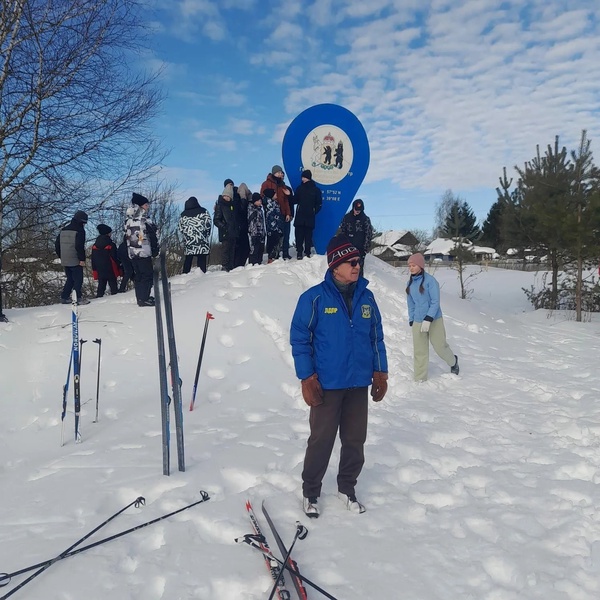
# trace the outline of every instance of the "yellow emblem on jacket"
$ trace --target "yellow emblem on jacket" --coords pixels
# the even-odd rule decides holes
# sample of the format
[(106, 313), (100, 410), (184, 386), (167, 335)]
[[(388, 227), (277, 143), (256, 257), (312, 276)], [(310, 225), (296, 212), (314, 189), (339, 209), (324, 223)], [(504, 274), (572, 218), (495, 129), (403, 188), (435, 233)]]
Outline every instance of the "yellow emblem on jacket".
[(324, 310), (325, 314), (333, 314), (337, 313), (338, 309), (337, 307), (326, 307)]
[(362, 305), (361, 308), (362, 318), (369, 319), (371, 318), (371, 305)]

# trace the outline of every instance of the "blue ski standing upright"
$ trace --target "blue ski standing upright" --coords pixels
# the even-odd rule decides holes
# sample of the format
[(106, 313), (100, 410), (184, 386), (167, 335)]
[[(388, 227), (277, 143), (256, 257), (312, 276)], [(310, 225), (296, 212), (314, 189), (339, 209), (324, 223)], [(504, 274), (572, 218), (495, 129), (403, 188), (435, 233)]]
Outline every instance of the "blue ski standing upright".
[(81, 401), (80, 394), (80, 364), (79, 355), (80, 351), (79, 346), (78, 315), (78, 304), (76, 291), (74, 289), (72, 295), (72, 352), (73, 374), (74, 403), (75, 423), (75, 443), (81, 443), (80, 420)]

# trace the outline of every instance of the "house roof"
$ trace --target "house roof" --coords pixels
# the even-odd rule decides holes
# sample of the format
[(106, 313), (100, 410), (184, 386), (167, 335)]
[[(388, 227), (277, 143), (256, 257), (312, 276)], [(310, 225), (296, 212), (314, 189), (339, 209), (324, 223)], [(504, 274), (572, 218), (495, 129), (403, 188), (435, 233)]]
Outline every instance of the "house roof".
[(404, 230), (391, 230), (382, 233), (374, 237), (372, 241), (376, 244), (383, 246), (395, 246), (397, 242), (403, 238), (410, 231)]
[[(454, 239), (438, 238), (431, 242), (424, 252), (424, 255), (432, 255), (437, 254), (445, 256), (451, 255), (455, 245)], [(467, 240), (464, 245), (469, 246), (470, 251), (476, 254), (496, 254), (495, 248), (476, 246)]]

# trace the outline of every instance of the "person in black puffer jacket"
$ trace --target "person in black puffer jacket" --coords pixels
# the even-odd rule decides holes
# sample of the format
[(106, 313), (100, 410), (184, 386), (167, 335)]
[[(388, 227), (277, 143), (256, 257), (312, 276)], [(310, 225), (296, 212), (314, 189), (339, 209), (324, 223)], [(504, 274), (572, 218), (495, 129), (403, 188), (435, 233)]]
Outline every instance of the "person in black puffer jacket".
[(364, 211), (364, 202), (360, 199), (355, 199), (352, 205), (352, 210), (343, 217), (338, 233), (346, 235), (360, 252), (360, 263), (361, 267), (360, 274), (362, 277), (364, 273), (364, 263), (366, 254), (369, 252), (373, 235), (373, 228), (370, 220)]
[(304, 170), (301, 175), (301, 179), (302, 183), (297, 187), (295, 194), (296, 213), (294, 222), (297, 256), (298, 260), (302, 260), (303, 256), (310, 257), (313, 243), (312, 237), (315, 224), (315, 218), (322, 206), (322, 194), (320, 189), (316, 185), (312, 179), (312, 172), (309, 170)]
[(234, 267), (245, 266), (250, 254), (250, 248), (248, 234), (248, 206), (251, 202), (252, 194), (248, 187), (245, 183), (241, 183), (237, 189), (234, 186), (234, 197), (233, 202), (238, 205), (237, 216), (238, 217), (239, 231), (236, 243), (234, 258)]
[(232, 184), (228, 184), (219, 197), (216, 204), (213, 221), (219, 232), (219, 239), (222, 243), (222, 250), (223, 254), (222, 263), (223, 270), (230, 271), (235, 268), (234, 261), (234, 256), (236, 243), (239, 233), (239, 221), (237, 215), (238, 205), (233, 202), (234, 193)]
[(116, 295), (118, 291), (117, 278), (122, 275), (122, 271), (117, 254), (116, 246), (111, 238), (112, 229), (107, 224), (101, 224), (97, 226), (99, 234), (92, 248), (91, 258), (93, 278), (98, 281), (97, 298), (103, 297), (108, 283), (110, 289), (111, 295)]

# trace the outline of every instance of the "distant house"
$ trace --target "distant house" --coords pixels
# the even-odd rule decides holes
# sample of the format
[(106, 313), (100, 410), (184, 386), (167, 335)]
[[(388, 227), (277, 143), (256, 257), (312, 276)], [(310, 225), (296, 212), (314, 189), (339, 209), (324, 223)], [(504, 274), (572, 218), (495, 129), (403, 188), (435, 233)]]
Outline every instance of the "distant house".
[(403, 230), (398, 231), (392, 230), (383, 233), (373, 238), (371, 254), (387, 261), (401, 260), (405, 260), (414, 252), (414, 248), (420, 243), (417, 239), (411, 232)]
[[(452, 262), (455, 257), (453, 253), (456, 244), (454, 240), (443, 238), (437, 238), (430, 243), (424, 252), (425, 259), (430, 261), (437, 260)], [(499, 257), (494, 248), (477, 246), (468, 241), (463, 242), (475, 256), (477, 260), (490, 260)]]

